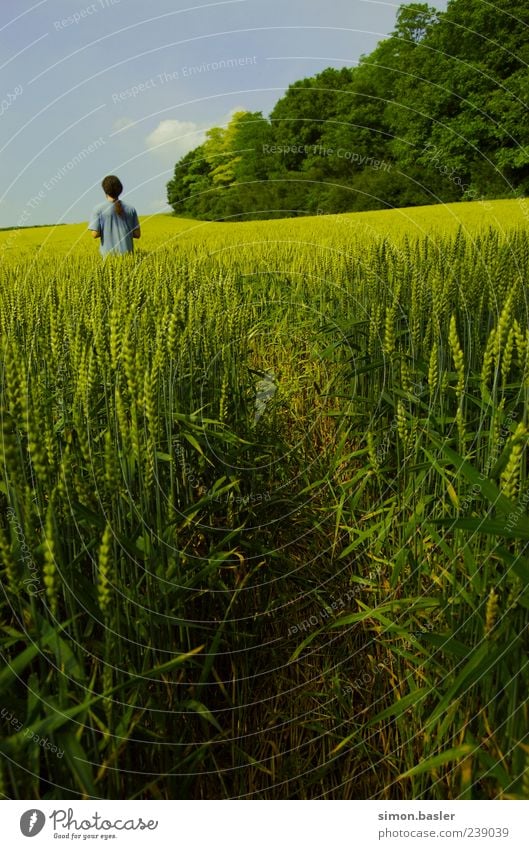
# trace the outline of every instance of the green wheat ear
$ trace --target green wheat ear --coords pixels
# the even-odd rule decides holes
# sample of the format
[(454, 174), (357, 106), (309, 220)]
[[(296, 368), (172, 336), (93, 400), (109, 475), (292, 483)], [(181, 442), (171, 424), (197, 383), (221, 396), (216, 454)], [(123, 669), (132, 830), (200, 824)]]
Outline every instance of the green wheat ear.
[(430, 388), (430, 392), (432, 396), (436, 393), (439, 383), (438, 345), (436, 341), (432, 346), (429, 359), (428, 378), (428, 384)]
[(458, 379), (457, 384), (457, 395), (460, 402), (463, 396), (465, 380), (464, 355), (459, 340), (455, 315), (453, 314), (450, 321), (449, 338), (449, 344)]
[(367, 433), (367, 442), (368, 454), (369, 460), (374, 471), (377, 472), (379, 471), (380, 467), (377, 455), (375, 439), (373, 432), (370, 429)]
[(99, 606), (104, 616), (107, 615), (109, 606), (111, 602), (111, 581), (112, 559), (111, 555), (112, 549), (112, 540), (113, 538), (111, 526), (107, 524), (103, 534), (99, 550), (97, 573), (97, 594)]
[(484, 352), (481, 373), (481, 391), (482, 397), (486, 397), (487, 390), (490, 384), (491, 378), (493, 373), (495, 362), (496, 339), (497, 333), (496, 328), (493, 328), (490, 332)]
[(53, 503), (53, 499), (51, 499), (46, 512), (44, 540), (44, 553), (43, 582), (46, 589), (46, 594), (52, 615), (56, 616), (58, 605), (58, 573), (56, 559), (57, 548), (56, 544), (55, 525)]
[(2, 563), (3, 569), (5, 575), (7, 588), (10, 593), (16, 593), (18, 589), (18, 569), (16, 568), (15, 561), (12, 554), (10, 541), (9, 543), (7, 532), (0, 526), (0, 562)]
[(520, 476), (522, 455), (527, 443), (527, 429), (524, 423), (520, 421), (512, 438), (512, 445), (508, 461), (501, 475), (501, 485), (503, 493), (512, 500), (516, 500), (519, 494), (520, 484)]
[(485, 622), (485, 635), (490, 638), (495, 627), (498, 616), (499, 606), (499, 597), (494, 588), (492, 588), (489, 593), (486, 607)]

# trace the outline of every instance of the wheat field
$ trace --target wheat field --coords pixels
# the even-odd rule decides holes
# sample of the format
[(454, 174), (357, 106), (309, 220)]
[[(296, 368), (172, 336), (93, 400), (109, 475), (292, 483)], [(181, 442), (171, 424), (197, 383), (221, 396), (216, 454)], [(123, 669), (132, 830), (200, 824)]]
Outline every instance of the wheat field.
[(161, 215), (142, 220), (143, 240), (135, 256), (101, 261), (82, 224), (0, 232), (1, 431), (2, 435), (0, 556), (2, 566), (0, 708), (2, 723), (0, 791), (9, 798), (239, 798), (529, 799), (528, 685), (529, 535), (527, 461), (529, 210), (522, 199), (263, 222), (205, 224)]

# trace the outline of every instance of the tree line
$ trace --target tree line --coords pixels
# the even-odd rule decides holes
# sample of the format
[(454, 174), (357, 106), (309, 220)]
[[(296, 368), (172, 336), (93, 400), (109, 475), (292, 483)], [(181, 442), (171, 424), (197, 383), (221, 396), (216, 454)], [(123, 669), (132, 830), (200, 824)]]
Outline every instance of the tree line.
[(451, 0), (443, 13), (421, 2), (400, 6), (394, 31), (353, 68), (327, 68), (317, 75), (292, 83), (267, 118), (260, 112), (236, 112), (226, 127), (210, 128), (203, 143), (176, 162), (173, 178), (167, 183), (168, 201), (177, 215), (210, 220), (265, 218), (409, 206), (433, 203), (526, 195), (529, 184), (529, 6), (525, 0)]

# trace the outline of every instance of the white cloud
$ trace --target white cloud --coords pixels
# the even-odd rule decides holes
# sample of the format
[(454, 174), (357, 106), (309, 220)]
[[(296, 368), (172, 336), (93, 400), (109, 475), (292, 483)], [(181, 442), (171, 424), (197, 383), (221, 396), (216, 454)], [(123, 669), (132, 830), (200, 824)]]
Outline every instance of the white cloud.
[(162, 120), (158, 125), (146, 138), (147, 149), (153, 152), (165, 161), (171, 164), (178, 160), (188, 152), (202, 144), (205, 140), (207, 131), (211, 126), (226, 127), (236, 112), (245, 111), (245, 106), (235, 106), (213, 123), (209, 125), (201, 125), (191, 121), (182, 121), (174, 119)]
[(124, 130), (134, 125), (134, 121), (127, 117), (123, 117), (116, 120), (113, 125), (112, 129), (115, 131), (119, 131)]
[(229, 110), (219, 122), (219, 126), (224, 126), (228, 124), (236, 113), (240, 112), (244, 112), (248, 111), (247, 107), (240, 105), (241, 106), (236, 106)]
[(180, 158), (186, 153), (200, 145), (204, 141), (206, 128), (202, 127), (194, 122), (190, 121), (171, 120), (162, 120), (158, 125), (146, 138), (147, 149), (153, 151), (162, 158), (173, 162)]

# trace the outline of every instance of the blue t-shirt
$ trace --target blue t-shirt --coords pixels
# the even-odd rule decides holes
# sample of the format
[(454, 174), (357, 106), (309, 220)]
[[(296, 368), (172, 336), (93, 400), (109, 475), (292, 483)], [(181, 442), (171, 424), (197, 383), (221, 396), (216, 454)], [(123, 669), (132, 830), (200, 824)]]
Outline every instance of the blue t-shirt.
[(136, 209), (128, 204), (121, 202), (123, 209), (123, 216), (118, 215), (113, 201), (105, 201), (94, 208), (89, 222), (88, 229), (96, 231), (101, 234), (100, 253), (104, 256), (108, 254), (121, 254), (133, 252), (133, 239), (132, 232), (139, 227), (139, 222)]

